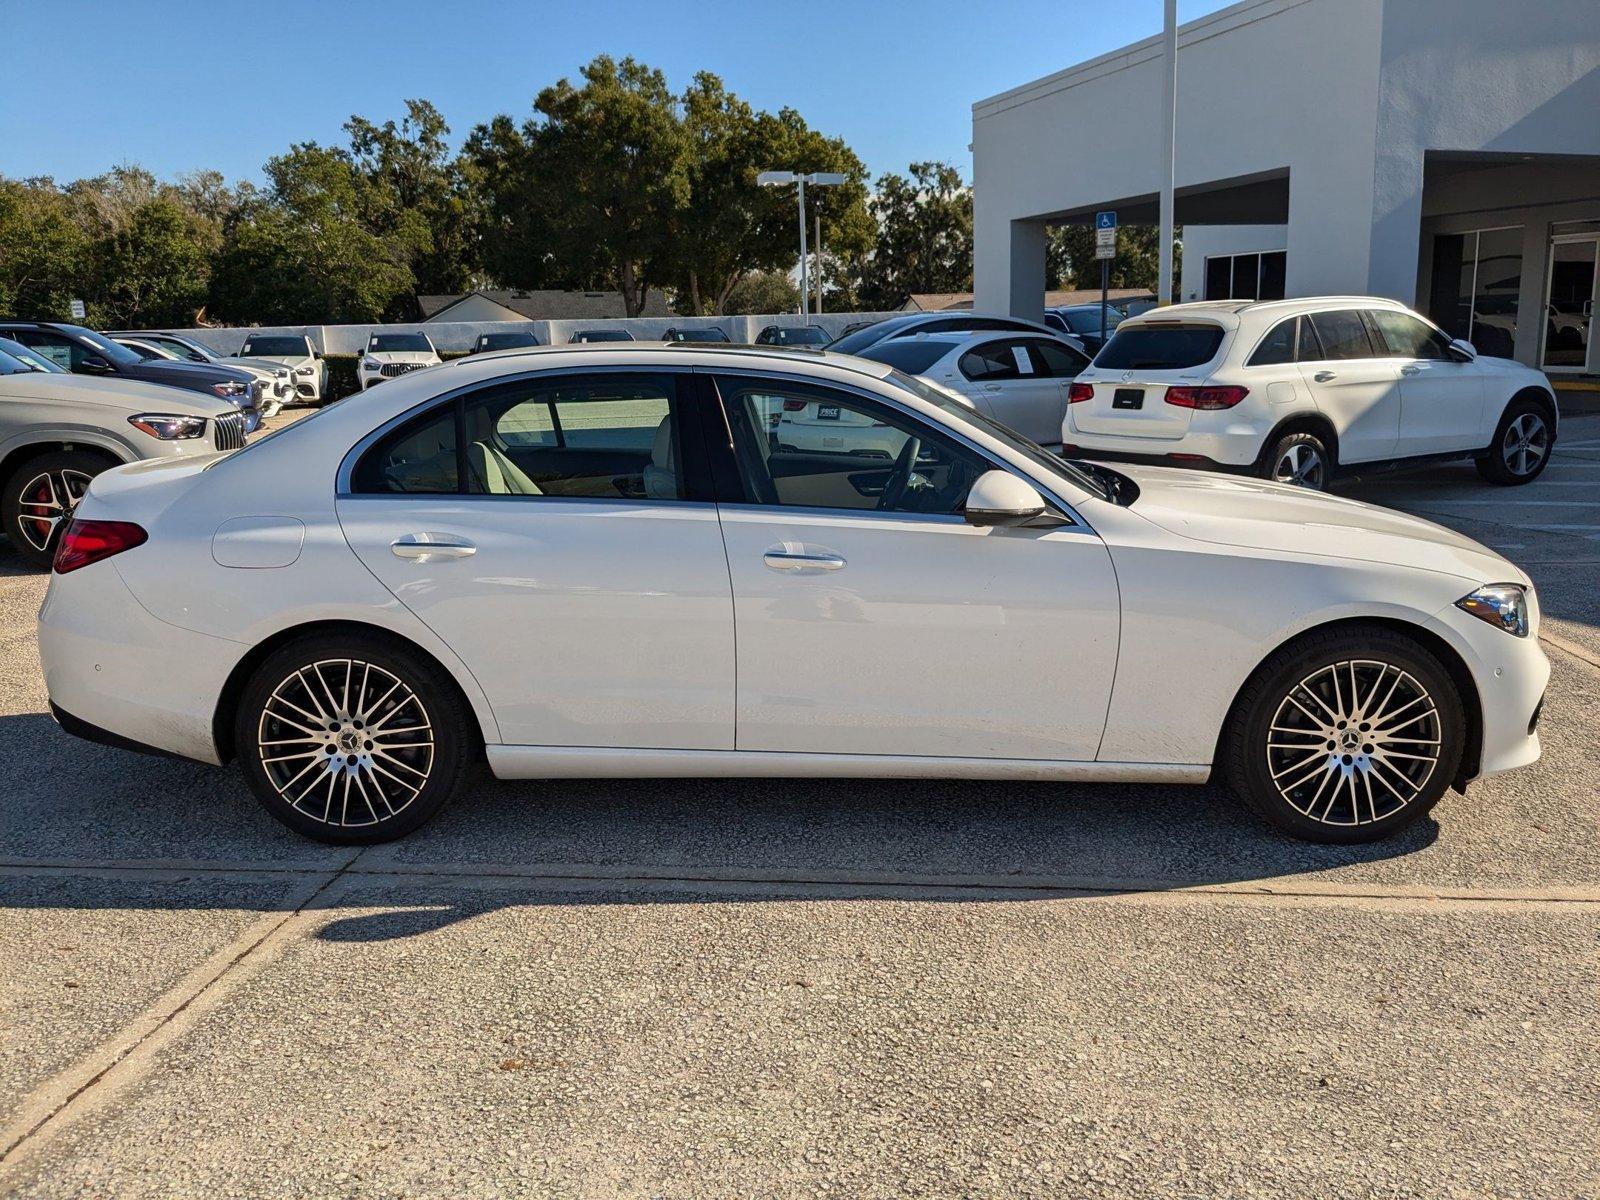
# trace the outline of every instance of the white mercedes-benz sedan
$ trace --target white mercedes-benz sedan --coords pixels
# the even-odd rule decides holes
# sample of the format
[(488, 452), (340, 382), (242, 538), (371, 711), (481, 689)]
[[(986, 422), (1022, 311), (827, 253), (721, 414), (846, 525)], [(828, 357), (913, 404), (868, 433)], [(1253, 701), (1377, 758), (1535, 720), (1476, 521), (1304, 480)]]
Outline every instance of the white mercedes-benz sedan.
[[(139, 463), (97, 476), (63, 537), (38, 629), (53, 714), (70, 733), (215, 764), (237, 759), (262, 803), (288, 826), (319, 840), (359, 844), (402, 836), (439, 811), (477, 760), (504, 779), (600, 776), (864, 776), (1202, 783), (1215, 776), (1283, 832), (1340, 843), (1385, 837), (1424, 816), (1447, 788), (1533, 761), (1547, 673), (1532, 583), (1516, 566), (1466, 538), (1417, 518), (1276, 483), (1161, 468), (1112, 469), (1059, 460), (942, 391), (881, 364), (812, 350), (640, 346), (509, 351), (459, 360), (333, 405), (229, 456)], [(779, 444), (782, 414), (811, 404), (894, 432), (892, 455)]]

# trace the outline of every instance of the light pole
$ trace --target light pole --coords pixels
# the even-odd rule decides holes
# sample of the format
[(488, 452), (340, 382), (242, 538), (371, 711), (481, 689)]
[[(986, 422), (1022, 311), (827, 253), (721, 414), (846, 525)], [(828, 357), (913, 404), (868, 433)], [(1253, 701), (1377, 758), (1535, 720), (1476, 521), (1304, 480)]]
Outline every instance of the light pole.
[[(805, 189), (808, 182), (814, 186), (837, 186), (847, 182), (847, 177), (844, 173), (828, 172), (803, 173), (788, 171), (764, 171), (757, 176), (757, 183), (764, 186), (777, 186), (793, 183), (797, 184), (799, 215), (800, 258), (802, 317), (809, 317), (809, 280), (807, 236), (805, 202)], [(819, 282), (819, 312), (820, 308), (820, 286)]]

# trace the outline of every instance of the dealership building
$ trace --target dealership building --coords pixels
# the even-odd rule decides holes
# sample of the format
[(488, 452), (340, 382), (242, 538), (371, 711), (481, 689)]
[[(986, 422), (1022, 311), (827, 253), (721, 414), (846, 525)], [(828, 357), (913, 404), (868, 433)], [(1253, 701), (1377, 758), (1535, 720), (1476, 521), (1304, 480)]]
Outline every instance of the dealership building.
[[(1184, 245), (1179, 300), (1369, 293), (1403, 300), (1485, 353), (1509, 356), (1554, 372), (1600, 374), (1594, 318), (1600, 262), (1600, 0), (1246, 0), (1178, 28), (1175, 214)], [(1099, 210), (1116, 210), (1120, 224), (1155, 223), (1165, 167), (1162, 112), (1164, 53), (1157, 36), (981, 101), (973, 108), (976, 308), (1037, 317), (1043, 306), (1047, 228), (1089, 222)]]

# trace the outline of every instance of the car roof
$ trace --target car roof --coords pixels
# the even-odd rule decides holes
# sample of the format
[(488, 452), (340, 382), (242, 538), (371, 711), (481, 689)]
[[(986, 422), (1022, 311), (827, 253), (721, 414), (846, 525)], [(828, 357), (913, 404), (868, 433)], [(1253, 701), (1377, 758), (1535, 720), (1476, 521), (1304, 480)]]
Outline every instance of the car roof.
[(730, 343), (684, 343), (637, 341), (586, 345), (568, 343), (504, 349), (452, 360), (442, 365), (452, 370), (522, 358), (534, 369), (542, 369), (565, 356), (574, 366), (627, 365), (648, 361), (656, 365), (718, 365), (733, 362), (750, 368), (761, 363), (788, 368), (798, 363), (836, 368), (875, 378), (883, 378), (890, 369), (884, 364), (811, 346), (750, 345)]

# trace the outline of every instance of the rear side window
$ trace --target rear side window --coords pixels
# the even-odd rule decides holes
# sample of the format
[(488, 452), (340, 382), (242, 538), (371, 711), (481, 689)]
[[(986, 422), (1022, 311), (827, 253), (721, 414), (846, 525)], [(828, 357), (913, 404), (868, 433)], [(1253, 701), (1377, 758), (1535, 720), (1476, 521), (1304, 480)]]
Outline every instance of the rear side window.
[(460, 484), (459, 440), (456, 403), (448, 403), (408, 423), (389, 434), (367, 451), (357, 465), (352, 478), (352, 490), (359, 494), (449, 494), (458, 492)]
[(1040, 339), (1026, 343), (1034, 360), (1035, 369), (1039, 374), (1059, 378), (1073, 378), (1089, 363), (1087, 357), (1070, 348), (1055, 342)]
[(1202, 365), (1213, 360), (1224, 338), (1223, 328), (1212, 324), (1141, 323), (1120, 326), (1094, 360), (1095, 368), (1118, 370), (1178, 370)]
[[(1307, 318), (1320, 343), (1320, 360), (1345, 360), (1371, 358), (1376, 354), (1359, 310), (1340, 310), (1312, 314)], [(1302, 362), (1307, 355), (1302, 354)]]
[(1271, 329), (1252, 354), (1245, 365), (1249, 366), (1287, 364), (1295, 361), (1296, 343), (1296, 333), (1299, 317), (1291, 317), (1280, 322)]
[(952, 350), (950, 342), (934, 342), (891, 339), (860, 352), (860, 357), (887, 364), (911, 374), (921, 374)]

